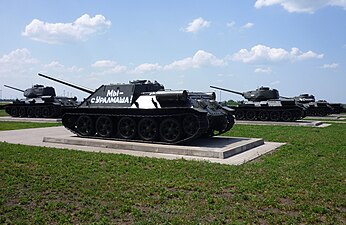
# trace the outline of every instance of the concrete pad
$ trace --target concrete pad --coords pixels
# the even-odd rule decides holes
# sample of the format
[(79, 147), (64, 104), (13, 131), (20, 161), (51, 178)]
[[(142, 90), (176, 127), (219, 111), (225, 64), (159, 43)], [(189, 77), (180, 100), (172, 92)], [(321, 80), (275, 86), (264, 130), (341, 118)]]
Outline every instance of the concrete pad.
[(240, 120), (236, 120), (236, 124), (255, 125), (269, 125), (288, 126), (296, 126), (315, 127), (325, 127), (330, 125), (332, 124), (324, 124), (323, 122), (319, 121), (300, 120), (295, 121), (291, 122), (272, 121), (256, 121)]
[[(120, 154), (126, 154), (136, 156), (152, 157), (156, 158), (173, 159), (200, 160), (216, 163), (238, 165), (252, 160), (266, 153), (270, 152), (285, 144), (283, 143), (264, 142), (263, 144), (245, 151), (236, 152), (237, 150), (232, 152), (236, 155), (230, 156), (226, 156), (229, 152), (222, 157), (229, 157), (227, 158), (204, 157), (193, 155), (184, 155), (172, 154), (149, 151), (138, 151), (141, 149), (135, 149), (129, 150), (118, 148), (112, 148), (99, 144), (96, 148), (95, 146), (77, 145), (59, 143), (43, 142), (43, 137), (53, 137), (63, 139), (70, 137), (77, 138), (73, 134), (61, 126), (61, 127), (38, 128), (34, 129), (28, 129), (8, 131), (0, 131), (0, 141), (9, 143), (48, 147), (61, 148), (75, 150), (79, 150), (91, 152), (96, 152)], [(250, 140), (247, 138), (237, 138), (221, 137), (225, 141), (219, 143), (219, 148), (214, 149), (210, 154), (215, 156), (216, 155), (224, 154), (223, 148), (225, 148), (225, 143), (230, 145), (238, 143), (245, 139)], [(184, 147), (185, 150), (190, 151), (194, 149), (200, 150), (201, 147), (195, 145), (199, 143), (189, 143), (189, 145)], [(217, 142), (220, 137), (210, 139), (214, 141), (207, 141), (209, 142), (204, 144), (207, 149), (210, 145), (214, 147), (218, 145), (212, 142)], [(95, 140), (103, 142), (105, 140)], [(83, 140), (87, 138), (79, 138)], [(163, 145), (167, 147), (171, 145)], [(95, 139), (90, 139), (94, 141)]]
[(345, 118), (344, 118), (339, 115), (331, 114), (333, 115), (323, 116), (325, 117), (311, 116), (305, 117), (304, 119), (322, 120), (345, 120)]
[(13, 122), (36, 122), (49, 123), (49, 122), (53, 123), (57, 122), (61, 122), (61, 118), (29, 118), (13, 117), (7, 116), (5, 117), (0, 117), (0, 121)]
[(54, 137), (50, 137), (44, 136), (43, 142), (67, 144), (70, 145), (92, 146), (97, 147), (119, 149), (137, 151), (152, 152), (169, 154), (184, 155), (203, 157), (218, 158), (224, 159), (250, 149), (264, 144), (263, 139), (253, 138), (242, 138), (218, 137), (199, 139), (180, 145), (155, 144), (149, 143), (129, 142), (123, 141), (107, 140), (88, 138), (83, 138), (76, 136)]

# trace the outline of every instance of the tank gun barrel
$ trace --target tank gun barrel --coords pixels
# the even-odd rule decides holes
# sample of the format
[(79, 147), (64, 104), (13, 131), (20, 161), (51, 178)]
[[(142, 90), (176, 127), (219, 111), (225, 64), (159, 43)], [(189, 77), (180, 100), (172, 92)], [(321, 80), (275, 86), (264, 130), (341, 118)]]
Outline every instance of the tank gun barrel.
[(18, 88), (12, 87), (13, 86), (4, 85), (5, 87), (15, 90), (22, 92), (23, 92), (25, 91)]
[(57, 82), (74, 88), (79, 90), (90, 94), (94, 93), (94, 90), (86, 88), (73, 84), (57, 79), (40, 73), (37, 74), (40, 76)]
[(224, 91), (229, 92), (243, 96), (244, 96), (244, 93), (239, 92), (226, 89), (214, 86), (209, 86), (212, 88)]

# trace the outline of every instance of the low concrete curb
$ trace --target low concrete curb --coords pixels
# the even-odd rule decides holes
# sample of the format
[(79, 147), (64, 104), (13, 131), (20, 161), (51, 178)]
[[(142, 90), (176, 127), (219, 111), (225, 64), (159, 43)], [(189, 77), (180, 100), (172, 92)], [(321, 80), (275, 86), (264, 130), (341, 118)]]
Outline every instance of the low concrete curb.
[(298, 121), (290, 122), (271, 121), (254, 121), (242, 120), (238, 120), (237, 119), (236, 124), (255, 125), (270, 125), (289, 126), (294, 126), (313, 127), (324, 127), (332, 125), (330, 124), (326, 124), (320, 121), (299, 120)]

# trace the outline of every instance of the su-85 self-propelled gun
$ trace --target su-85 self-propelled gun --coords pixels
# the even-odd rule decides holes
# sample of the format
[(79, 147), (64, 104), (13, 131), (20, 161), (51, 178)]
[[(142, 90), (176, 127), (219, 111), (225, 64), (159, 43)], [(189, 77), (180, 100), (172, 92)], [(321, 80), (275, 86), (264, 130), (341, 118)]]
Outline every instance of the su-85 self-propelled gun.
[(75, 97), (73, 98), (58, 96), (56, 96), (55, 89), (52, 87), (45, 86), (36, 84), (26, 90), (22, 90), (18, 88), (6, 85), (3, 86), (23, 93), (25, 99), (17, 99), (10, 104), (4, 106), (5, 110), (10, 116), (15, 117), (27, 117), (50, 118), (56, 118), (61, 117), (61, 107), (72, 107), (78, 104)]
[(194, 92), (165, 90), (163, 85), (145, 80), (139, 80), (131, 82), (128, 84), (116, 84), (102, 85), (94, 91), (84, 89), (76, 85), (41, 74), (38, 75), (75, 88), (90, 94), (81, 104), (76, 107), (65, 109), (62, 121), (64, 126), (81, 137), (96, 137), (105, 139), (128, 140), (133, 140), (142, 142), (175, 143), (179, 143), (202, 136), (211, 136), (223, 133), (231, 129), (234, 124), (233, 110), (227, 107), (221, 105), (215, 101), (215, 93)]
[(302, 105), (298, 105), (294, 99), (280, 99), (280, 96), (278, 90), (265, 87), (261, 87), (256, 89), (256, 90), (244, 92), (243, 93), (214, 86), (209, 86), (212, 88), (224, 91), (229, 92), (243, 96), (247, 101), (241, 101), (238, 106), (229, 106), (236, 111), (235, 112), (236, 119), (241, 120), (249, 120), (272, 121), (293, 121), (301, 119), (305, 116), (305, 109)]

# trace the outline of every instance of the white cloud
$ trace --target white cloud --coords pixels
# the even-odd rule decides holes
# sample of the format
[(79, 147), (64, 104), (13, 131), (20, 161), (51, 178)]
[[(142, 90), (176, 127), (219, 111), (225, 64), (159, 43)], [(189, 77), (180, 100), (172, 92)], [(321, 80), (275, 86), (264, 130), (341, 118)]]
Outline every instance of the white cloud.
[(127, 71), (127, 67), (122, 65), (117, 65), (113, 67), (108, 71), (111, 73), (123, 73)]
[(255, 69), (254, 72), (257, 73), (271, 73), (272, 71), (270, 67), (259, 67)]
[(0, 59), (0, 65), (11, 64), (15, 65), (14, 66), (18, 64), (22, 65), (25, 64), (35, 64), (39, 62), (40, 61), (36, 59), (31, 57), (31, 54), (29, 50), (25, 48), (21, 48), (23, 49), (17, 49), (13, 51), (8, 54), (3, 55)]
[(84, 69), (80, 67), (75, 66), (67, 67), (59, 62), (57, 61), (52, 61), (52, 62), (43, 66), (45, 69), (54, 70), (56, 72), (74, 72), (72, 73), (80, 72), (84, 71)]
[(116, 74), (123, 73), (127, 72), (127, 67), (123, 65), (119, 65), (116, 61), (108, 60), (99, 60), (97, 61), (90, 66), (99, 69), (104, 69), (103, 71), (97, 72), (93, 72), (92, 75), (100, 76), (112, 74)]
[(202, 66), (221, 66), (225, 65), (225, 64), (224, 60), (218, 58), (212, 54), (202, 50), (198, 50), (193, 57), (188, 57), (181, 60), (174, 61), (174, 62), (168, 65), (164, 66), (164, 69), (169, 70), (173, 69), (184, 70), (192, 68), (198, 68)]
[(157, 71), (162, 69), (162, 65), (161, 67), (158, 63), (155, 64), (146, 63), (142, 64), (136, 67), (132, 72), (132, 73), (137, 74), (141, 74), (149, 72)]
[(202, 17), (198, 17), (200, 18), (195, 19), (191, 22), (188, 25), (184, 30), (186, 32), (196, 33), (201, 30), (201, 29), (206, 28), (210, 26), (211, 22), (209, 21), (204, 20)]
[(109, 60), (99, 60), (97, 61), (91, 65), (92, 67), (99, 68), (106, 68), (113, 67), (118, 64), (117, 63), (117, 62)]
[(53, 61), (50, 63), (43, 66), (46, 68), (63, 68), (64, 66), (57, 61)]
[(32, 20), (32, 22), (25, 27), (25, 31), (21, 35), (27, 37), (34, 40), (52, 44), (62, 43), (67, 41), (86, 40), (92, 35), (99, 32), (102, 32), (111, 26), (111, 21), (107, 20), (103, 15), (97, 15), (91, 18), (88, 14), (84, 14), (71, 23), (50, 23), (41, 21), (37, 19)]
[(254, 25), (254, 23), (249, 22), (247, 23), (240, 28), (244, 29), (249, 29), (253, 27)]
[(12, 51), (8, 54), (4, 54), (0, 59), (0, 77), (4, 78), (13, 76), (14, 74), (18, 75), (21, 74), (32, 73), (33, 68), (39, 64), (39, 60), (32, 57), (30, 52), (27, 48), (23, 48), (21, 49), (17, 49)]
[(339, 67), (339, 64), (335, 63), (330, 63), (332, 64), (325, 64), (320, 68), (327, 69), (335, 69)]
[(272, 61), (293, 60), (291, 61), (299, 60), (303, 60), (315, 58), (319, 58), (317, 59), (323, 58), (323, 54), (318, 54), (312, 51), (304, 52), (303, 52), (297, 48), (292, 48), (290, 52), (282, 48), (272, 48), (267, 46), (261, 45), (257, 45), (253, 47), (252, 46), (251, 50), (243, 49), (240, 50), (232, 56), (232, 60), (237, 61), (241, 61), (245, 63), (247, 63), (257, 61)]
[(313, 13), (317, 10), (324, 7), (329, 6), (335, 6), (342, 7), (346, 10), (346, 1), (344, 0), (256, 0), (255, 5), (254, 5), (256, 8), (260, 8), (279, 4), (280, 5), (286, 10), (291, 13), (293, 12), (300, 13)]

